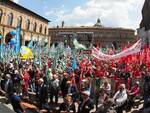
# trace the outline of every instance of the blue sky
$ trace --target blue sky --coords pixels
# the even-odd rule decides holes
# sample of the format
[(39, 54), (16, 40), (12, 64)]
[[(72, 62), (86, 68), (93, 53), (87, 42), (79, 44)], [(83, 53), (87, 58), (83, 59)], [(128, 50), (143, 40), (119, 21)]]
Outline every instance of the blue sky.
[(99, 19), (100, 17), (103, 26), (110, 27), (120, 27), (136, 29), (138, 28), (141, 20), (141, 10), (143, 6), (144, 0), (13, 0), (17, 3), (31, 10), (48, 19), (51, 21), (50, 26), (53, 27), (59, 25), (61, 25), (61, 21), (65, 21), (65, 25), (68, 26), (91, 26), (95, 24), (98, 17)]

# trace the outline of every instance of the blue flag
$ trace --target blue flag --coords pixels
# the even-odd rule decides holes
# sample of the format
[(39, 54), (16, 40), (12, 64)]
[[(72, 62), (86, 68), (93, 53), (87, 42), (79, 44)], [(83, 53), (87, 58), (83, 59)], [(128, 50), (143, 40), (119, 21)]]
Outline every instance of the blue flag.
[(14, 44), (13, 45), (15, 44), (15, 50), (16, 54), (19, 54), (20, 50), (20, 39), (21, 29), (18, 25), (18, 27), (15, 27), (17, 28), (10, 32), (10, 34), (16, 37), (12, 39), (11, 38), (10, 44)]
[(20, 48), (20, 39), (21, 29), (22, 28), (18, 27), (16, 29), (16, 41), (17, 39), (16, 48), (16, 54), (19, 54), (21, 46)]
[(0, 35), (0, 39), (2, 39), (2, 35)]
[(73, 59), (72, 68), (73, 70), (77, 69), (77, 63), (75, 55), (74, 55)]
[(27, 47), (31, 49), (33, 48), (33, 41), (31, 40), (28, 45)]

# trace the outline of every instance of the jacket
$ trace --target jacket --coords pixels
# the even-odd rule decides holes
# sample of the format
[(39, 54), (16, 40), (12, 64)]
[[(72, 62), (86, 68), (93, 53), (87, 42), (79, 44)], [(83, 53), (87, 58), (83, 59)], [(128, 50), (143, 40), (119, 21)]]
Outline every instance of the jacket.
[(125, 88), (122, 92), (118, 91), (116, 93), (113, 98), (115, 101), (116, 105), (121, 106), (126, 102), (127, 98), (127, 94)]

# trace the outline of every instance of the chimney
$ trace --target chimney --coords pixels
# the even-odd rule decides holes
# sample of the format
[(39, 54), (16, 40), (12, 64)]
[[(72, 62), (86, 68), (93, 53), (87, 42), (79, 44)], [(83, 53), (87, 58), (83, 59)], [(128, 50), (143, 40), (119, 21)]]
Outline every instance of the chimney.
[(62, 21), (62, 29), (64, 26), (64, 21)]
[(59, 26), (58, 24), (56, 28), (59, 28)]

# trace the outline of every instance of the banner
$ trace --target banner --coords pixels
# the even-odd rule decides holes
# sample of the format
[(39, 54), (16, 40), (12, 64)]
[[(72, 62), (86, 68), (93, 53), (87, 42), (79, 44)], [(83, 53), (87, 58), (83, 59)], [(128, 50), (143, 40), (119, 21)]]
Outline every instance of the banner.
[(129, 55), (136, 54), (134, 53), (139, 53), (141, 50), (141, 40), (138, 40), (136, 43), (129, 48), (128, 48), (117, 54), (112, 55), (108, 55), (103, 53), (99, 50), (97, 48), (93, 48), (92, 53), (91, 55), (96, 58), (100, 60), (111, 60), (120, 58), (125, 57)]

